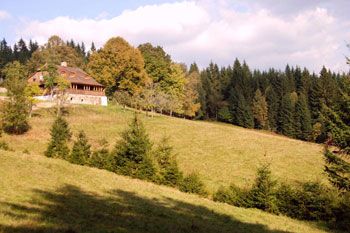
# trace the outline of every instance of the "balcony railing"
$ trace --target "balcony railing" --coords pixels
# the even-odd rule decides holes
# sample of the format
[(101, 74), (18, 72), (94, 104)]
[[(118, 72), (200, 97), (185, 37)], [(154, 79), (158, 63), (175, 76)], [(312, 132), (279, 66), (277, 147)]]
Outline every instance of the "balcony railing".
[(72, 89), (68, 89), (68, 93), (71, 94), (79, 94), (86, 95), (101, 96), (105, 96), (105, 93), (102, 91), (94, 91), (88, 90)]

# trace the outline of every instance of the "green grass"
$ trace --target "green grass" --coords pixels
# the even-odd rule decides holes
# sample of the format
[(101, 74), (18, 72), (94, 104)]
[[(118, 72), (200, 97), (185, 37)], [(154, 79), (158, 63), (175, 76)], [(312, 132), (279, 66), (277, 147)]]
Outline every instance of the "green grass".
[[(286, 217), (272, 215), (258, 210), (238, 208), (224, 204), (218, 203), (193, 195), (182, 193), (178, 190), (117, 175), (107, 171), (70, 164), (64, 160), (51, 159), (38, 155), (26, 155), (20, 152), (5, 152), (0, 150), (0, 233), (7, 233), (42, 233), (115, 232), (174, 232), (206, 232), (255, 233), (307, 232), (312, 233), (327, 231), (323, 228), (315, 224), (290, 219)], [(41, 137), (38, 137), (38, 144), (33, 144), (32, 151), (42, 150), (40, 141)], [(24, 145), (11, 142), (14, 147), (19, 148)], [(50, 120), (43, 119), (43, 129)], [(91, 114), (106, 111), (99, 109)], [(70, 120), (74, 121), (74, 114)], [(73, 128), (78, 127), (76, 122)], [(44, 137), (45, 133), (38, 135)], [(118, 125), (115, 120), (113, 124)]]
[[(245, 129), (227, 124), (210, 122), (194, 121), (158, 115), (152, 118), (143, 115), (142, 119), (152, 139), (157, 142), (165, 135), (171, 136), (171, 143), (174, 147), (181, 170), (188, 174), (194, 171), (199, 173), (211, 193), (215, 192), (220, 185), (228, 185), (232, 182), (242, 187), (248, 187), (253, 181), (257, 167), (264, 163), (270, 163), (273, 176), (282, 182), (293, 182), (318, 181), (326, 182), (326, 178), (323, 172), (323, 165), (322, 146), (315, 144), (291, 139), (268, 132)], [(119, 134), (126, 128), (134, 113), (130, 110), (124, 111), (120, 108), (115, 106), (104, 107), (88, 106), (75, 106), (70, 109), (67, 118), (75, 135), (83, 128), (95, 148), (103, 137), (109, 142), (111, 149), (119, 138)], [(32, 154), (43, 155), (50, 137), (49, 130), (54, 119), (54, 115), (51, 109), (40, 109), (31, 120), (32, 129), (27, 134), (20, 136), (3, 136), (14, 150), (22, 152), (26, 149)]]

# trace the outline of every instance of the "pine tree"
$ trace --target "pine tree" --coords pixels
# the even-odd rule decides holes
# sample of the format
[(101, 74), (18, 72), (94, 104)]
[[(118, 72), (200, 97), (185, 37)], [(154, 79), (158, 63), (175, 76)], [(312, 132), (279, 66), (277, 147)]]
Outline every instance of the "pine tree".
[[(332, 184), (341, 190), (350, 191), (350, 163), (346, 160), (350, 158), (350, 127), (344, 123), (336, 112), (324, 105), (322, 111), (322, 117), (325, 125), (326, 131), (330, 137), (327, 142), (325, 151), (324, 155), (325, 155), (327, 166), (326, 164), (325, 169)], [(331, 153), (329, 146), (336, 146), (338, 149), (337, 153)]]
[(68, 141), (69, 143), (71, 136), (71, 134), (68, 123), (65, 119), (59, 116), (60, 117), (57, 117), (52, 126), (51, 131), (51, 139), (45, 152), (45, 156), (49, 157), (67, 159), (69, 155)]
[(291, 99), (290, 94), (287, 94), (283, 96), (281, 105), (278, 117), (278, 131), (283, 134), (290, 137), (294, 137), (295, 133), (294, 126), (294, 111), (293, 104)]
[(299, 139), (306, 140), (310, 139), (311, 131), (312, 133), (311, 115), (304, 94), (300, 94), (297, 101), (295, 109), (295, 120), (296, 126), (295, 133), (297, 138)]
[(7, 89), (8, 100), (6, 101), (2, 118), (2, 125), (3, 129), (6, 133), (13, 134), (22, 134), (28, 131), (30, 127), (28, 120), (29, 116), (29, 103), (26, 97), (25, 92), (27, 82), (26, 81), (26, 72), (24, 66), (19, 63), (16, 61), (5, 66), (3, 73), (6, 77), (5, 86)]
[(279, 101), (276, 93), (272, 87), (273, 86), (269, 86), (266, 91), (266, 100), (268, 104), (268, 121), (270, 130), (275, 131), (276, 131), (277, 127), (277, 121), (279, 106)]
[(70, 155), (68, 159), (71, 163), (79, 164), (82, 165), (87, 164), (91, 156), (91, 146), (88, 142), (88, 140), (84, 131), (80, 131), (77, 138), (77, 141), (75, 141)]
[(179, 169), (177, 164), (176, 157), (173, 153), (173, 148), (169, 144), (169, 138), (165, 137), (161, 141), (158, 147), (154, 153), (155, 158), (159, 166), (159, 183), (162, 184), (174, 187), (179, 185), (182, 179), (182, 174)]
[(141, 121), (137, 115), (135, 115), (128, 129), (121, 134), (122, 138), (120, 142), (116, 146), (114, 154), (114, 171), (121, 174), (141, 179), (149, 180), (154, 181), (156, 173), (156, 168), (154, 164), (153, 158), (151, 156), (152, 143), (151, 143), (148, 135)]
[(255, 95), (253, 101), (253, 111), (256, 128), (265, 129), (267, 129), (268, 125), (268, 108), (265, 96), (264, 97), (259, 89), (255, 92)]

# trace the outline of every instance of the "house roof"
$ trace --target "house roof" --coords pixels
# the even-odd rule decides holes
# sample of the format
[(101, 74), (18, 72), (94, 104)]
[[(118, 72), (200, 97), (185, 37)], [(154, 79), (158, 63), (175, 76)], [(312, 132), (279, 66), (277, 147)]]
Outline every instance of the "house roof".
[(65, 77), (70, 83), (77, 84), (83, 84), (87, 85), (98, 86), (103, 87), (103, 86), (82, 70), (79, 68), (62, 66), (58, 66), (58, 70), (59, 74)]

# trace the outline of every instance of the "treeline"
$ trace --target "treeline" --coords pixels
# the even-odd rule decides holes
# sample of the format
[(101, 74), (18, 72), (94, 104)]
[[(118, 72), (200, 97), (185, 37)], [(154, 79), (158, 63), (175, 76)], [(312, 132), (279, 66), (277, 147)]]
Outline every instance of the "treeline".
[(349, 125), (350, 120), (346, 112), (348, 98), (350, 94), (350, 87), (349, 74), (341, 74), (332, 72), (324, 67), (319, 74), (311, 73), (305, 68), (286, 66), (284, 71), (271, 69), (267, 71), (251, 70), (246, 62), (241, 63), (237, 58), (232, 66), (220, 67), (213, 62), (206, 68), (199, 70), (195, 62), (188, 67), (184, 64), (172, 61), (171, 56), (164, 51), (162, 47), (148, 43), (139, 45), (136, 49), (121, 37), (112, 38), (101, 48), (97, 50), (93, 42), (88, 51), (83, 43), (78, 43), (72, 40), (66, 42), (57, 36), (52, 36), (45, 45), (39, 47), (37, 43), (30, 41), (28, 47), (22, 39), (15, 44), (13, 49), (8, 46), (5, 39), (0, 43), (0, 66), (2, 70), (7, 63), (16, 60), (26, 65), (29, 74), (46, 64), (57, 65), (64, 61), (70, 66), (80, 67), (88, 72), (99, 82), (106, 86), (106, 94), (123, 106), (128, 106), (152, 112), (156, 111), (161, 113), (194, 119), (207, 119), (221, 121), (249, 128), (264, 129), (302, 140), (321, 142), (325, 142), (328, 137), (323, 115), (325, 108), (329, 108), (342, 118), (345, 123)]
[(236, 59), (233, 65), (219, 69), (217, 65), (212, 63), (206, 69), (201, 72), (201, 76), (202, 90), (199, 91), (201, 107), (198, 117), (205, 119), (213, 119), (230, 123), (248, 128), (253, 128), (270, 130), (287, 136), (310, 141), (324, 142), (327, 138), (324, 122), (322, 115), (325, 106), (330, 108), (344, 118), (346, 125), (350, 123), (349, 119), (346, 115), (346, 102), (349, 95), (350, 85), (349, 74), (335, 74), (323, 67), (319, 75), (309, 72), (306, 68), (302, 69), (298, 67), (292, 68), (287, 65), (284, 72), (271, 69), (262, 72), (258, 70), (251, 71), (245, 62), (242, 64)]

